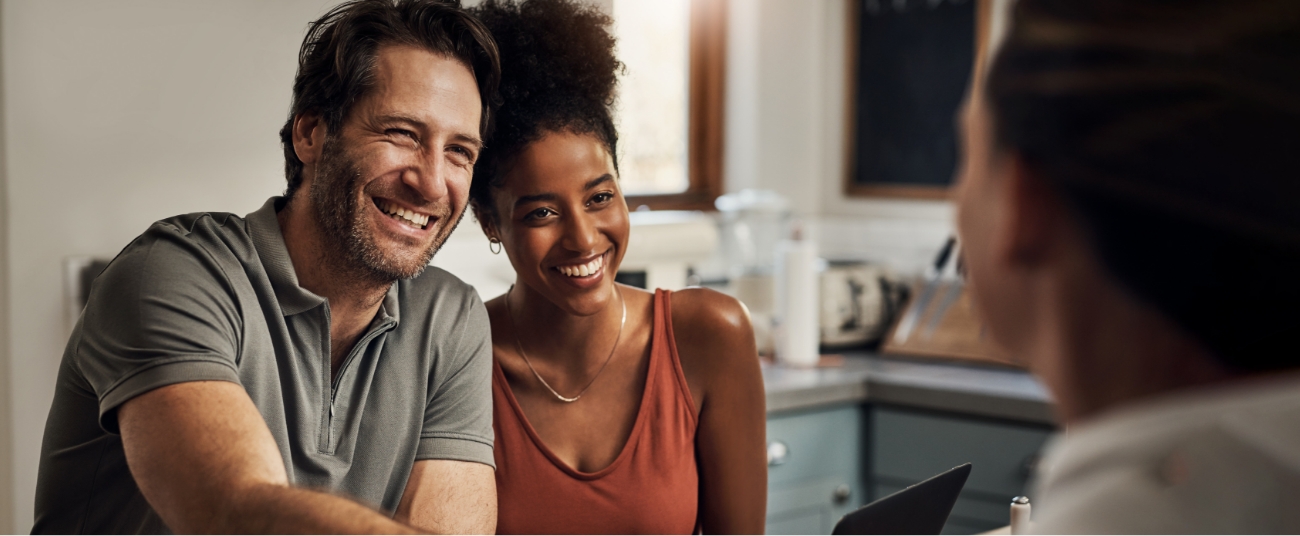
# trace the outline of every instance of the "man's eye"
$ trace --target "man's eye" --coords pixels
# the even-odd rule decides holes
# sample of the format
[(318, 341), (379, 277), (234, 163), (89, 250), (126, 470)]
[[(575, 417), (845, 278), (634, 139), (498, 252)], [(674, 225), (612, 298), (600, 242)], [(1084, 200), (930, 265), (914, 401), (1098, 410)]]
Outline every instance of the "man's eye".
[(470, 150), (460, 146), (453, 146), (448, 148), (448, 151), (455, 155), (460, 163), (472, 163), (474, 160), (474, 154)]
[(405, 137), (417, 143), (420, 142), (416, 134), (410, 130), (393, 128), (385, 131), (386, 135)]

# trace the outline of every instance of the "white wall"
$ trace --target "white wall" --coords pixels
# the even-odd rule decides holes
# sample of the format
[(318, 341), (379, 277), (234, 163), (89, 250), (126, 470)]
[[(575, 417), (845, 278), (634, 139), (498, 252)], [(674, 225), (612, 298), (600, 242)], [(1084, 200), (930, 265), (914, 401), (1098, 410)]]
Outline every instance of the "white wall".
[(215, 210), (246, 214), (283, 190), (282, 159), (277, 133), (287, 114), (297, 50), (307, 23), (337, 2), (330, 0), (231, 0), (213, 1), (138, 0), (110, 2), (87, 0), (5, 0), (2, 9), (4, 174), (8, 196), (3, 202), (7, 303), (1, 302), (9, 336), (0, 339), (10, 358), (4, 383), (12, 410), (11, 445), (0, 478), (13, 469), (0, 499), (12, 494), (0, 511), (0, 531), (30, 531), (39, 445), (67, 332), (62, 311), (61, 261), (72, 255), (112, 256), (156, 219), (188, 211)]
[(919, 270), (952, 231), (952, 207), (948, 202), (846, 198), (842, 185), (847, 172), (848, 86), (847, 46), (850, 0), (731, 0), (728, 63), (728, 98), (725, 164), (727, 189), (756, 188), (775, 190), (790, 199), (795, 214), (815, 222), (822, 255), (834, 258), (854, 258), (879, 262), (906, 273)]
[[(9, 257), (8, 234), (9, 211), (5, 128), (0, 128), (0, 530), (19, 528), (13, 526), (13, 461), (12, 450), (13, 440), (11, 412), (12, 391), (10, 387), (9, 284)], [(3, 40), (0, 38), (0, 126), (5, 122), (4, 97)], [(0, 28), (3, 28), (4, 10), (0, 8)]]

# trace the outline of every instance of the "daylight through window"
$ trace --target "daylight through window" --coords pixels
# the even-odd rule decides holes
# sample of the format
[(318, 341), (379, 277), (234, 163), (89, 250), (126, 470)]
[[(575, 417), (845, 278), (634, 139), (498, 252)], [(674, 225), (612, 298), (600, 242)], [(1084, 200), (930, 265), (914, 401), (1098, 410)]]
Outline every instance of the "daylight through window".
[(616, 121), (620, 137), (618, 149), (622, 188), (627, 195), (660, 195), (686, 192), (689, 188), (688, 147), (691, 0), (614, 0), (612, 4), (619, 57), (626, 66), (626, 72), (620, 77), (619, 98), (616, 104)]

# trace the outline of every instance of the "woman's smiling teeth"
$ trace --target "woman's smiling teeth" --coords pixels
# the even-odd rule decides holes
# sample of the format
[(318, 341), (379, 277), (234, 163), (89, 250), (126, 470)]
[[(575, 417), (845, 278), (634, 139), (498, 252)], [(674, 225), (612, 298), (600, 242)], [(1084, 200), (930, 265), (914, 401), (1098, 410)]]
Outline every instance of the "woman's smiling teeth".
[(430, 216), (426, 214), (422, 214), (385, 201), (376, 201), (376, 205), (382, 211), (395, 219), (416, 227), (423, 229), (428, 222)]
[(604, 266), (603, 255), (593, 260), (583, 264), (557, 266), (556, 269), (561, 273), (569, 277), (585, 277), (596, 273)]

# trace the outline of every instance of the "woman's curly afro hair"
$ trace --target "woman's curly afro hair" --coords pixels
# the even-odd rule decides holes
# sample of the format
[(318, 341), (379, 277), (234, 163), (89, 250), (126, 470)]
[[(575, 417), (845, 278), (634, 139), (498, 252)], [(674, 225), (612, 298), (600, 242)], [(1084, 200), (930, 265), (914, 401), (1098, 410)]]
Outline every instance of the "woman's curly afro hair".
[(551, 132), (565, 132), (594, 136), (603, 143), (617, 166), (617, 136), (611, 114), (618, 74), (624, 67), (614, 56), (615, 40), (608, 29), (613, 20), (595, 8), (569, 0), (488, 0), (471, 11), (490, 31), (498, 46), (501, 63), (500, 97), (503, 101), (495, 118), (491, 137), (476, 163), (470, 193), (470, 201), (480, 219), (496, 220), (492, 189), (497, 187), (512, 161), (528, 144)]

